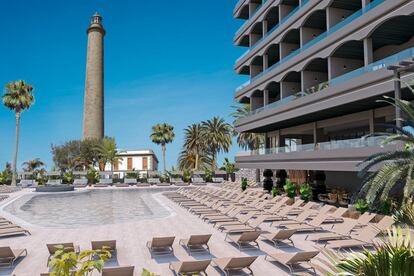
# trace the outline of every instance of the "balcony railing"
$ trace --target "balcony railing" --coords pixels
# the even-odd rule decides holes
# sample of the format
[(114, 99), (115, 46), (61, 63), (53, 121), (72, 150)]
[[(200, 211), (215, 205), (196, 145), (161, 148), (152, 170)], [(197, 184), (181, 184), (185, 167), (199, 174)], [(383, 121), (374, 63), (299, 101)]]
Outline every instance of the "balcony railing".
[(333, 150), (346, 149), (350, 149), (370, 147), (377, 147), (382, 146), (386, 136), (369, 136), (355, 139), (343, 140), (332, 141), (313, 144), (308, 144), (289, 146), (274, 148), (263, 148), (255, 150), (247, 151), (238, 153), (237, 156), (241, 157), (246, 156), (252, 156), (271, 155), (284, 153), (301, 152), (309, 152)]
[(355, 19), (359, 18), (366, 13), (370, 11), (382, 3), (387, 0), (375, 0), (369, 4), (353, 14), (348, 17), (325, 32), (308, 42), (304, 45), (291, 53), (282, 59), (265, 70), (254, 77), (246, 83), (236, 89), (236, 92), (247, 86), (251, 83), (260, 78), (280, 65), (286, 62), (319, 42), (340, 29), (354, 21)]
[(413, 47), (383, 59), (361, 68), (355, 70), (313, 87), (309, 88), (304, 92), (300, 92), (294, 95), (283, 98), (283, 99), (257, 109), (250, 111), (248, 115), (249, 116), (262, 112), (262, 111), (272, 109), (283, 105), (293, 101), (299, 98), (322, 91), (329, 87), (334, 87), (340, 84), (353, 79), (361, 76), (367, 73), (373, 72), (388, 67), (386, 66), (398, 64), (401, 61), (413, 58), (414, 56), (414, 47)]
[[(292, 16), (310, 1), (311, 0), (303, 0), (301, 4), (294, 9), (286, 16), (280, 20), (278, 24), (276, 24), (270, 31), (265, 34), (248, 49), (236, 60), (236, 64), (238, 62), (244, 57), (252, 50), (262, 41), (270, 35), (283, 24)], [(267, 0), (265, 0), (263, 3), (255, 12), (251, 17), (252, 18), (259, 10)], [(237, 33), (250, 21), (250, 19), (244, 23), (239, 29)]]

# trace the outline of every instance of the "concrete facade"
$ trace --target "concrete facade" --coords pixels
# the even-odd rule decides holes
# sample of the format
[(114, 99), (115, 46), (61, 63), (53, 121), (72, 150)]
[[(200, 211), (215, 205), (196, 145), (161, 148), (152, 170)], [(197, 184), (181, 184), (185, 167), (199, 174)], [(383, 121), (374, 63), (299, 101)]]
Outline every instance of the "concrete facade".
[(104, 136), (104, 39), (105, 31), (102, 24), (102, 17), (97, 13), (91, 18), (91, 23), (87, 30), (88, 38), (85, 87), (83, 125), (83, 139), (102, 139)]
[[(383, 102), (377, 102), (385, 95), (394, 96), (394, 84), (392, 71), (387, 70), (387, 66), (414, 58), (414, 30), (410, 27), (414, 22), (414, 1), (410, 0), (308, 0), (240, 0), (234, 11), (234, 17), (245, 21), (234, 36), (234, 44), (246, 48), (246, 52), (235, 62), (234, 69), (237, 74), (246, 75), (249, 80), (236, 89), (234, 100), (239, 103), (250, 104), (252, 111), (249, 115), (234, 122), (237, 132), (263, 133), (267, 139), (263, 148), (237, 154), (236, 159), (239, 168), (283, 170), (324, 171), (330, 182), (347, 174), (349, 180), (355, 179), (359, 163), (372, 154), (383, 151), (394, 150), (397, 146), (381, 147), (381, 138), (364, 140), (365, 135), (387, 131), (386, 124), (395, 124), (396, 113), (394, 108)], [(406, 87), (414, 78), (414, 73), (403, 74), (403, 98), (409, 100), (414, 99)]]
[[(158, 170), (158, 165), (159, 161), (156, 155), (153, 151), (149, 149), (143, 150), (118, 150), (118, 157), (121, 159), (118, 164), (114, 166), (113, 170), (115, 175), (122, 179), (125, 176), (126, 172), (135, 171), (139, 173), (140, 177), (147, 177), (148, 173)], [(106, 171), (111, 171), (111, 167), (108, 163), (105, 168)]]

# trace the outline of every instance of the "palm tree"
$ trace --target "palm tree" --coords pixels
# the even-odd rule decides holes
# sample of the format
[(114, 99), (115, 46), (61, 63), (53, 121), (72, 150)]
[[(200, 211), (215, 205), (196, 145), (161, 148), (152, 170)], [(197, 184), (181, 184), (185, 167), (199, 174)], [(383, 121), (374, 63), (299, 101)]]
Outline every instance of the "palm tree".
[(150, 136), (151, 141), (157, 145), (161, 145), (162, 149), (163, 165), (163, 169), (164, 175), (166, 172), (166, 165), (165, 156), (166, 148), (166, 144), (171, 143), (174, 139), (175, 138), (174, 127), (170, 125), (165, 123), (161, 123), (156, 125), (152, 127), (152, 132)]
[(212, 159), (212, 168), (214, 171), (217, 167), (216, 161), (218, 153), (223, 152), (227, 153), (232, 145), (233, 127), (229, 124), (224, 121), (224, 119), (218, 117), (214, 117), (213, 119), (205, 121), (201, 123), (203, 135), (205, 138), (208, 148), (211, 153)]
[[(180, 153), (178, 160), (178, 166), (180, 170), (195, 170), (195, 167), (196, 157), (194, 153), (185, 149), (183, 149)], [(198, 160), (198, 166), (197, 170), (202, 170), (211, 169), (211, 164), (212, 160), (211, 155), (206, 151), (200, 152), (197, 158)]]
[[(240, 148), (244, 150), (254, 150), (259, 148), (265, 144), (265, 138), (263, 134), (246, 132), (242, 132), (237, 134), (237, 142)], [(235, 106), (231, 107), (235, 110), (231, 115), (235, 118), (233, 124), (238, 120), (244, 118), (249, 115), (251, 109), (250, 104), (245, 104), (241, 106)], [(260, 182), (260, 169), (256, 169), (256, 182)]]
[(45, 163), (40, 160), (40, 158), (35, 158), (37, 159), (29, 160), (27, 161), (22, 164), (24, 167), (24, 169), (23, 170), (27, 172), (33, 172), (38, 169), (46, 165), (45, 164)]
[(20, 121), (21, 113), (25, 110), (30, 108), (34, 102), (34, 97), (32, 93), (33, 87), (22, 80), (7, 83), (5, 87), (5, 92), (2, 98), (3, 99), (3, 103), (6, 107), (15, 112), (16, 123), (15, 138), (15, 143), (13, 165), (13, 170), (12, 181), (11, 185), (15, 186), (17, 177), (17, 160), (19, 139)]
[(203, 135), (201, 124), (193, 124), (184, 129), (184, 147), (185, 151), (189, 152), (190, 154), (191, 152), (194, 157), (194, 169), (197, 170), (199, 169), (199, 163), (200, 155), (204, 155), (203, 154), (206, 150), (206, 142)]
[[(359, 194), (366, 196), (367, 202), (371, 204), (380, 196), (380, 201), (385, 201), (393, 187), (402, 182), (404, 183), (404, 200), (406, 200), (412, 195), (414, 187), (414, 132), (407, 129), (391, 125), (394, 131), (393, 133), (380, 133), (388, 137), (383, 141), (383, 145), (397, 142), (405, 145), (402, 149), (390, 152), (377, 153), (371, 156), (361, 163), (360, 175), (365, 177), (363, 186)], [(401, 110), (407, 118), (406, 123), (411, 129), (414, 124), (414, 106), (411, 102), (403, 100), (395, 99), (385, 96), (383, 101), (395, 106)], [(379, 165), (382, 166), (374, 173), (370, 172)], [(410, 89), (414, 96), (414, 91)], [(401, 118), (396, 119), (401, 121)]]
[(118, 154), (119, 154), (118, 150), (117, 149), (115, 138), (103, 138), (97, 146), (97, 150), (99, 153), (99, 162), (105, 165), (110, 162), (111, 167), (111, 171), (113, 171), (114, 167), (114, 165), (118, 164), (121, 159)]

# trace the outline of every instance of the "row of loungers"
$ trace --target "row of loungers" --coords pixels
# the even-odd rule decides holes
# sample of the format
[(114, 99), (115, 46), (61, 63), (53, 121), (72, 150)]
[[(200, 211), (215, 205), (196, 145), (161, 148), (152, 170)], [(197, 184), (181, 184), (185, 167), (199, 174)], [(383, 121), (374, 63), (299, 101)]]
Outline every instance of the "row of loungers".
[(19, 235), (30, 235), (31, 233), (27, 230), (3, 217), (0, 217), (0, 237), (4, 238), (5, 237), (9, 237)]
[[(95, 187), (107, 187), (111, 186), (120, 187), (132, 187), (130, 186), (145, 187), (155, 186), (164, 187), (169, 187), (173, 185), (179, 187), (190, 186), (190, 183), (183, 183), (185, 182), (179, 183), (175, 183), (155, 182), (149, 182), (132, 184), (132, 183), (115, 183), (109, 182), (111, 183), (99, 183), (92, 185)], [(191, 183), (191, 185), (198, 186), (203, 186), (208, 184), (204, 182), (205, 183)], [(78, 188), (85, 187), (88, 185), (73, 185)]]
[[(293, 202), (285, 196), (279, 196), (269, 199), (270, 195), (254, 190), (248, 190), (244, 192), (236, 191), (230, 186), (225, 186), (221, 189), (204, 188), (192, 189), (180, 189), (175, 192), (164, 193), (164, 195), (204, 221), (212, 224), (218, 229), (226, 233), (225, 240), (237, 244), (240, 250), (252, 246), (259, 247), (258, 239), (270, 241), (277, 247), (287, 244), (295, 246), (291, 236), (303, 232), (309, 233), (305, 239), (314, 242), (315, 244), (324, 243), (324, 247), (337, 250), (349, 248), (360, 248), (374, 245), (375, 239), (393, 225), (394, 221), (391, 216), (385, 216), (375, 223), (371, 222), (379, 215), (372, 213), (365, 213), (357, 219), (352, 219), (344, 217), (348, 212), (348, 208), (339, 208), (329, 205), (324, 205), (314, 202), (305, 202), (299, 198)], [(291, 257), (302, 263), (309, 263), (320, 251), (306, 251), (295, 253), (300, 255), (290, 255), (267, 253), (266, 260), (274, 260), (287, 266), (293, 274), (293, 267), (285, 264), (292, 262)], [(261, 225), (268, 222), (271, 231), (265, 231)], [(308, 268), (314, 269), (312, 265)]]

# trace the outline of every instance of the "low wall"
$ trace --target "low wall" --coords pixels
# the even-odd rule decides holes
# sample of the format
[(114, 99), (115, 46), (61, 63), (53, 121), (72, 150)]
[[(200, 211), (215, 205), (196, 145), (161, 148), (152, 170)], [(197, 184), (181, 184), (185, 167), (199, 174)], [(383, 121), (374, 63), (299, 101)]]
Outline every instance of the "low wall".
[(36, 192), (63, 192), (74, 191), (74, 186), (68, 185), (61, 185), (57, 186), (40, 186), (36, 187)]

